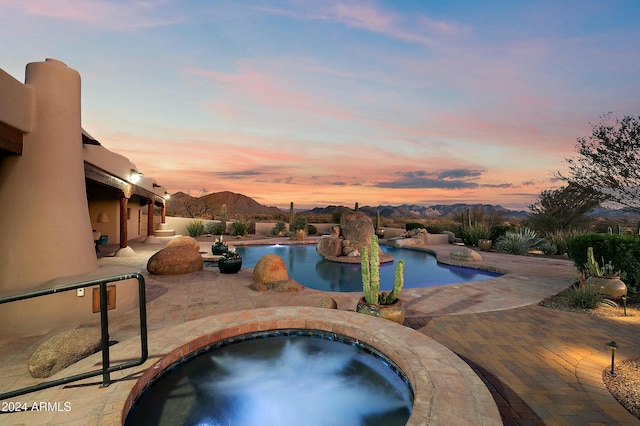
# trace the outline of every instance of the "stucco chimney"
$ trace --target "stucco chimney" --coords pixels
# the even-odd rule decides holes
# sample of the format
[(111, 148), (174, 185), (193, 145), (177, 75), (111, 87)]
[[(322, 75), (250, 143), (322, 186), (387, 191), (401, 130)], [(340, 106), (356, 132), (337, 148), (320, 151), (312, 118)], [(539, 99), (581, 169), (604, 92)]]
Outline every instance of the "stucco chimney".
[(98, 265), (95, 253), (86, 195), (81, 130), (81, 86), (79, 73), (57, 60), (47, 59), (43, 62), (27, 64), (25, 84), (32, 87), (35, 94), (35, 109), (33, 130), (23, 136), (23, 155), (5, 157), (0, 168), (0, 291), (25, 289), (55, 277), (83, 273), (96, 269)]

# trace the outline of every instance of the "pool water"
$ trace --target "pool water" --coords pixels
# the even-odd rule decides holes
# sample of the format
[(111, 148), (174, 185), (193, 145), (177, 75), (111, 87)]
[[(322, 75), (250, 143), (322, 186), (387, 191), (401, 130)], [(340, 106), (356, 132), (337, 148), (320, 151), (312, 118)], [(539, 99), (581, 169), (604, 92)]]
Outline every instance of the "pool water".
[[(276, 254), (284, 260), (291, 278), (307, 287), (323, 291), (346, 292), (362, 292), (361, 268), (359, 263), (349, 264), (327, 261), (318, 254), (314, 245), (270, 245), (268, 246), (249, 246), (237, 247), (236, 250), (243, 259), (243, 268), (253, 268), (259, 259), (266, 254)], [(381, 290), (388, 291), (393, 288), (396, 261), (402, 259), (405, 263), (404, 275), (405, 279), (404, 288), (414, 288), (444, 285), (483, 280), (497, 277), (502, 274), (493, 272), (464, 267), (439, 264), (432, 254), (421, 251), (388, 247), (382, 247), (383, 252), (393, 255), (395, 261), (390, 263), (382, 264), (380, 268)]]
[(211, 349), (180, 363), (154, 381), (140, 396), (128, 414), (125, 425), (225, 425), (258, 426), (303, 425), (307, 426), (354, 425), (371, 426), (375, 425), (398, 426), (406, 424), (412, 410), (413, 393), (404, 375), (386, 357), (359, 343), (339, 335), (305, 331), (296, 331), (288, 334), (284, 331), (274, 335), (266, 334), (250, 337)]

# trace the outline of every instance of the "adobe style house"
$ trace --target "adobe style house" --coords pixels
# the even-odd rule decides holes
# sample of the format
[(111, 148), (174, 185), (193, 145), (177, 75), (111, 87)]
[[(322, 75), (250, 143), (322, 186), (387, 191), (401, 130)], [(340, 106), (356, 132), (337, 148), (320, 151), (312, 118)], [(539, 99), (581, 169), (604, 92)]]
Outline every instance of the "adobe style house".
[[(37, 287), (50, 286), (48, 281), (60, 277), (81, 274), (100, 274), (95, 247), (95, 237), (106, 235), (110, 244), (119, 243), (118, 256), (132, 253), (127, 241), (153, 234), (155, 227), (164, 221), (165, 189), (150, 178), (141, 176), (135, 165), (128, 159), (106, 149), (81, 128), (81, 85), (79, 73), (58, 60), (47, 59), (43, 62), (29, 63), (26, 68), (24, 85), (0, 69), (0, 201), (0, 296), (24, 292)], [(0, 305), (0, 331), (37, 329), (42, 326), (76, 324), (99, 315), (93, 313), (92, 291), (82, 297), (72, 291), (39, 298)], [(137, 291), (134, 279), (116, 283), (116, 307), (110, 315), (126, 312), (137, 305)]]

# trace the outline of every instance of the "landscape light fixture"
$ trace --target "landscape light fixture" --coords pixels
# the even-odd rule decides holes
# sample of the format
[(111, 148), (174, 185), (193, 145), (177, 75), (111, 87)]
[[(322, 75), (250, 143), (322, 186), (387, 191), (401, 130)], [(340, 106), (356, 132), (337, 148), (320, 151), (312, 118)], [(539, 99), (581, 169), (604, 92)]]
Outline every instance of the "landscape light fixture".
[(131, 169), (130, 180), (132, 183), (136, 183), (139, 182), (143, 175), (143, 174), (134, 169)]
[(612, 355), (611, 360), (611, 366), (610, 375), (615, 376), (614, 368), (615, 358), (615, 352), (618, 347), (618, 346), (615, 341), (612, 340), (612, 341), (606, 344), (611, 350)]
[(626, 312), (627, 304), (627, 299), (626, 295), (624, 295), (622, 296), (623, 308), (624, 316), (627, 316), (627, 310)]

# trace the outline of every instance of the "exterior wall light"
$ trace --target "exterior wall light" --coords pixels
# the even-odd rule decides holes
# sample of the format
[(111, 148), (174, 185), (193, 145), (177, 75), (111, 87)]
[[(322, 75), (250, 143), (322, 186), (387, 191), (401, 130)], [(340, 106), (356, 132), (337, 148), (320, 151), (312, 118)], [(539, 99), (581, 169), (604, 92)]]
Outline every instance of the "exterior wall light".
[(169, 200), (171, 197), (171, 195), (167, 192), (165, 192), (164, 195), (165, 200)]
[(100, 223), (107, 223), (109, 222), (109, 218), (106, 212), (100, 212), (97, 217), (97, 222)]
[(143, 174), (134, 169), (131, 169), (130, 180), (132, 183), (136, 183), (139, 182), (143, 175)]
[(611, 360), (611, 366), (610, 375), (615, 376), (614, 368), (615, 358), (615, 352), (618, 347), (618, 346), (614, 340), (606, 344), (611, 350), (612, 355)]

